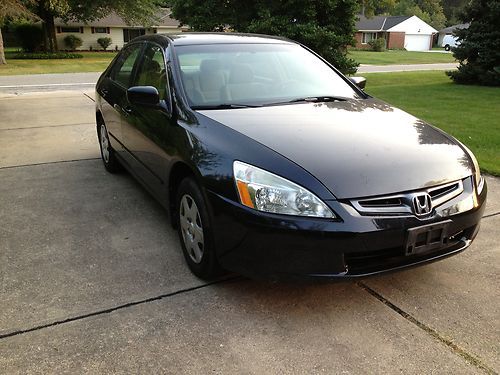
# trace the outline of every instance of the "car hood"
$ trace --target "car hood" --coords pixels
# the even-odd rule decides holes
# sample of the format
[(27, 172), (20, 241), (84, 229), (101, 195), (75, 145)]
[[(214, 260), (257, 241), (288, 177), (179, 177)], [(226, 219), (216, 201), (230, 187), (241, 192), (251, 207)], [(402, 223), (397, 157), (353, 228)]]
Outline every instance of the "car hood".
[[(224, 110), (204, 110), (198, 112), (259, 142), (299, 165), (312, 174), (330, 190), (338, 199), (381, 195), (429, 187), (463, 178), (471, 174), (471, 160), (459, 143), (439, 130), (404, 112), (381, 101), (371, 98), (362, 100), (353, 100), (325, 103), (308, 103)], [(282, 171), (272, 171), (282, 175)]]

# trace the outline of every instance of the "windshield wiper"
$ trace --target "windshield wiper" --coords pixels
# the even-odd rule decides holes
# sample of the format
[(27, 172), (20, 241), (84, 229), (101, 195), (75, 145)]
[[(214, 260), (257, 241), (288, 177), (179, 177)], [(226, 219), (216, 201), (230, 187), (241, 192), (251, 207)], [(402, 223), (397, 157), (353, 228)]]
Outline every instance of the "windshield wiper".
[(324, 102), (341, 101), (345, 101), (349, 98), (344, 97), (334, 96), (313, 96), (311, 97), (297, 98), (289, 101), (290, 103), (301, 102), (311, 102), (315, 103)]
[(295, 103), (304, 102), (319, 103), (326, 102), (345, 101), (349, 99), (349, 98), (337, 96), (313, 96), (309, 97), (303, 97), (285, 101), (266, 104), (268, 106), (284, 104)]
[(221, 103), (223, 104), (209, 105), (202, 105), (192, 106), (191, 108), (194, 110), (208, 110), (227, 109), (250, 108), (262, 107), (260, 106), (262, 105), (239, 104), (229, 103)]

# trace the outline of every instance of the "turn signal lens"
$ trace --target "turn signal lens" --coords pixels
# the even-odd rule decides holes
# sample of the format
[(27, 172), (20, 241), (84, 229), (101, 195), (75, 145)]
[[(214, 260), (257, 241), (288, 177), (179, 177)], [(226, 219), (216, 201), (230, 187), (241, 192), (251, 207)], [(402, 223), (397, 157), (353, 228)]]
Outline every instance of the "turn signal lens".
[(260, 211), (281, 214), (313, 217), (332, 218), (336, 217), (328, 206), (312, 193), (300, 186), (288, 180), (259, 168), (235, 160), (233, 167), (234, 176), (241, 203), (246, 206)]

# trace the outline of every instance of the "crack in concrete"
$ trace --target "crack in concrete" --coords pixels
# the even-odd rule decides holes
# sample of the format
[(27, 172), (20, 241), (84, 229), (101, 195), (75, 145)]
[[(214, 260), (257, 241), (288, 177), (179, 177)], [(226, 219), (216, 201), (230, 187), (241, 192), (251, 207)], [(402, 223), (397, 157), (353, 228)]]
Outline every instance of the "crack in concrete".
[(356, 282), (357, 286), (364, 290), (398, 314), (408, 321), (424, 331), (432, 337), (447, 346), (452, 352), (461, 357), (470, 364), (483, 371), (488, 374), (498, 374), (494, 370), (486, 365), (478, 358), (456, 344), (450, 339), (443, 336), (437, 331), (419, 320), (410, 314), (398, 307), (376, 291), (362, 282)]
[(87, 94), (85, 93), (83, 93), (83, 95), (90, 99), (92, 102), (95, 102), (95, 99)]
[(127, 308), (152, 302), (161, 300), (170, 297), (198, 290), (209, 286), (235, 280), (240, 278), (240, 276), (231, 277), (215, 280), (211, 282), (193, 287), (183, 289), (169, 293), (162, 294), (157, 296), (148, 298), (141, 300), (130, 302), (113, 307), (85, 314), (79, 315), (45, 324), (26, 329), (22, 329), (2, 334), (0, 334), (0, 340), (48, 328), (58, 326), (63, 324), (81, 320), (91, 317), (107, 314)]
[(2, 131), (23, 130), (39, 129), (48, 128), (64, 127), (77, 126), (86, 125), (91, 126), (95, 126), (95, 124), (93, 123), (78, 123), (74, 124), (68, 124), (52, 125), (40, 126), (26, 127), (14, 128), (10, 128), (0, 129), (0, 133)]
[(500, 212), (495, 212), (497, 213), (493, 213), (482, 216), (482, 219), (493, 217), (499, 215), (500, 215)]
[(55, 164), (65, 163), (76, 162), (84, 161), (101, 160), (100, 156), (95, 158), (79, 159), (69, 160), (65, 160), (48, 162), (44, 162), (31, 164), (27, 164), (11, 166), (0, 166), (0, 170), (7, 169), (12, 169), (26, 167), (37, 166)]

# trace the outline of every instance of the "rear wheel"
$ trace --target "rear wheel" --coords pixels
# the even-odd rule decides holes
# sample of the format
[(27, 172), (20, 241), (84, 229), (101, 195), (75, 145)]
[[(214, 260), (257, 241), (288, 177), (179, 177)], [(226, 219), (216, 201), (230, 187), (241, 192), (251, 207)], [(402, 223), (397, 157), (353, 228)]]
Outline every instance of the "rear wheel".
[(204, 198), (199, 187), (192, 178), (185, 178), (180, 184), (176, 195), (177, 208), (178, 232), (184, 256), (189, 267), (193, 274), (203, 279), (209, 279), (222, 274), (221, 269), (217, 262), (212, 233), (209, 217)]
[(98, 125), (98, 136), (100, 145), (101, 157), (104, 165), (107, 171), (111, 173), (115, 173), (120, 171), (121, 167), (116, 157), (115, 152), (111, 146), (109, 139), (109, 136), (105, 124), (102, 120)]

